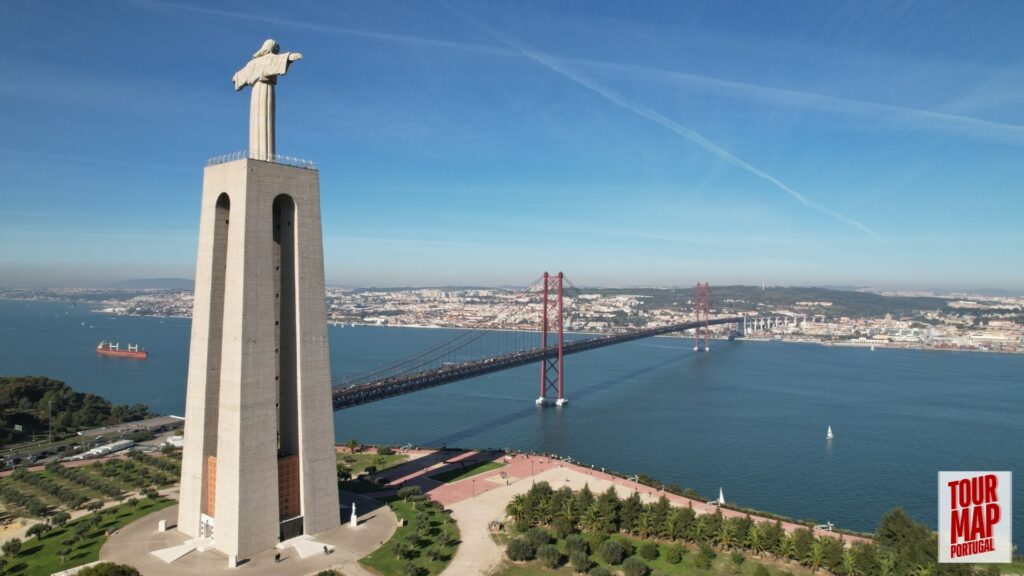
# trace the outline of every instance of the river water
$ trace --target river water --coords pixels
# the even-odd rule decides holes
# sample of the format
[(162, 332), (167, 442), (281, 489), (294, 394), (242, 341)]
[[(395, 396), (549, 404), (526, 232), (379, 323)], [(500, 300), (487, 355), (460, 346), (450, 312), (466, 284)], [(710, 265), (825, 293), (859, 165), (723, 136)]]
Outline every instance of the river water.
[[(537, 407), (539, 367), (527, 366), (338, 412), (336, 416), (336, 440), (432, 446), (489, 447), (556, 453), (627, 474), (640, 472), (712, 496), (722, 487), (729, 501), (794, 517), (828, 521), (855, 530), (873, 531), (880, 517), (893, 506), (902, 506), (918, 519), (936, 525), (938, 470), (1009, 470), (1015, 472), (1015, 543), (1024, 542), (1024, 355), (841, 348), (774, 342), (712, 342), (711, 353), (694, 353), (691, 341), (656, 337), (566, 357), (566, 408)], [(0, 375), (44, 374), (119, 403), (147, 403), (156, 413), (183, 414), (190, 324), (188, 319), (113, 317), (65, 302), (0, 301)], [(332, 373), (337, 380), (410, 355), (452, 337), (454, 330), (363, 327), (330, 327)], [(143, 344), (151, 353), (147, 362), (96, 357), (93, 349), (103, 339)], [(826, 427), (831, 426), (836, 439), (825, 441)]]

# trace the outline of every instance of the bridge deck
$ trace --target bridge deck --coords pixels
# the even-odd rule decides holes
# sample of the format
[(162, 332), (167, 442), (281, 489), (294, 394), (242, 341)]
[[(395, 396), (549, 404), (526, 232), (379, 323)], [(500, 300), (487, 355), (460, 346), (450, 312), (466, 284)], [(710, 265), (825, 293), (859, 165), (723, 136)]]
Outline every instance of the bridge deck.
[[(449, 383), (540, 361), (544, 358), (557, 354), (557, 346), (544, 349), (539, 348), (478, 360), (391, 377), (367, 383), (345, 386), (337, 386), (332, 389), (332, 398), (334, 411), (413, 392)], [(644, 329), (625, 333), (574, 341), (563, 345), (563, 354), (567, 355), (639, 339), (688, 330), (702, 326), (704, 322), (689, 322)], [(741, 322), (740, 317), (710, 319), (708, 325), (718, 325)]]

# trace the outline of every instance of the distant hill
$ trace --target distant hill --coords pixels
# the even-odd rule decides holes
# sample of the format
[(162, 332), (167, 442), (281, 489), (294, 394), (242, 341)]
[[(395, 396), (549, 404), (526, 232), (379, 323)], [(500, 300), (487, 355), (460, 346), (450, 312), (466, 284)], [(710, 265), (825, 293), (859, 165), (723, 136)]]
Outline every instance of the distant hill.
[(192, 290), (194, 287), (194, 280), (190, 279), (176, 278), (153, 278), (149, 279), (133, 279), (110, 283), (106, 287), (114, 289), (144, 289), (149, 290), (153, 289), (172, 290)]

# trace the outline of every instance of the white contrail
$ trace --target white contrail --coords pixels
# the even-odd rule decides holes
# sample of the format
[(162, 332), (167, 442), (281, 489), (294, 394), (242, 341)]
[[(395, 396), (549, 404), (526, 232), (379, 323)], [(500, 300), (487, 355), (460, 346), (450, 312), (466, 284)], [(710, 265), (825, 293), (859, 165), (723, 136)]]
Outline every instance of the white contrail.
[(479, 28), (501, 42), (515, 49), (528, 58), (593, 92), (624, 109), (652, 121), (673, 132), (693, 142), (735, 166), (769, 182), (785, 192), (802, 204), (854, 227), (876, 238), (878, 234), (860, 222), (824, 206), (811, 201), (804, 196), (773, 176), (737, 157), (695, 131), (672, 120), (647, 107), (631, 102), (624, 97), (596, 81), (581, 74), (559, 61), (505, 33), (498, 31), (442, 2), (453, 14)]

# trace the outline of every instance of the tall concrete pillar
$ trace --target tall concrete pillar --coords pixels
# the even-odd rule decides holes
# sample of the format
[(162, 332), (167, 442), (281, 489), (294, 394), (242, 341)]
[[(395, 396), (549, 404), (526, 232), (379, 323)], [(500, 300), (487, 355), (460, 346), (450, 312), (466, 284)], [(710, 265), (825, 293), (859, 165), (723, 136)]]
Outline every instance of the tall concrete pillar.
[(239, 560), (274, 546), (283, 537), (321, 532), (339, 525), (326, 318), (318, 171), (251, 159), (242, 159), (205, 168), (186, 410), (186, 425), (178, 529), (191, 536), (212, 537), (215, 548)]

